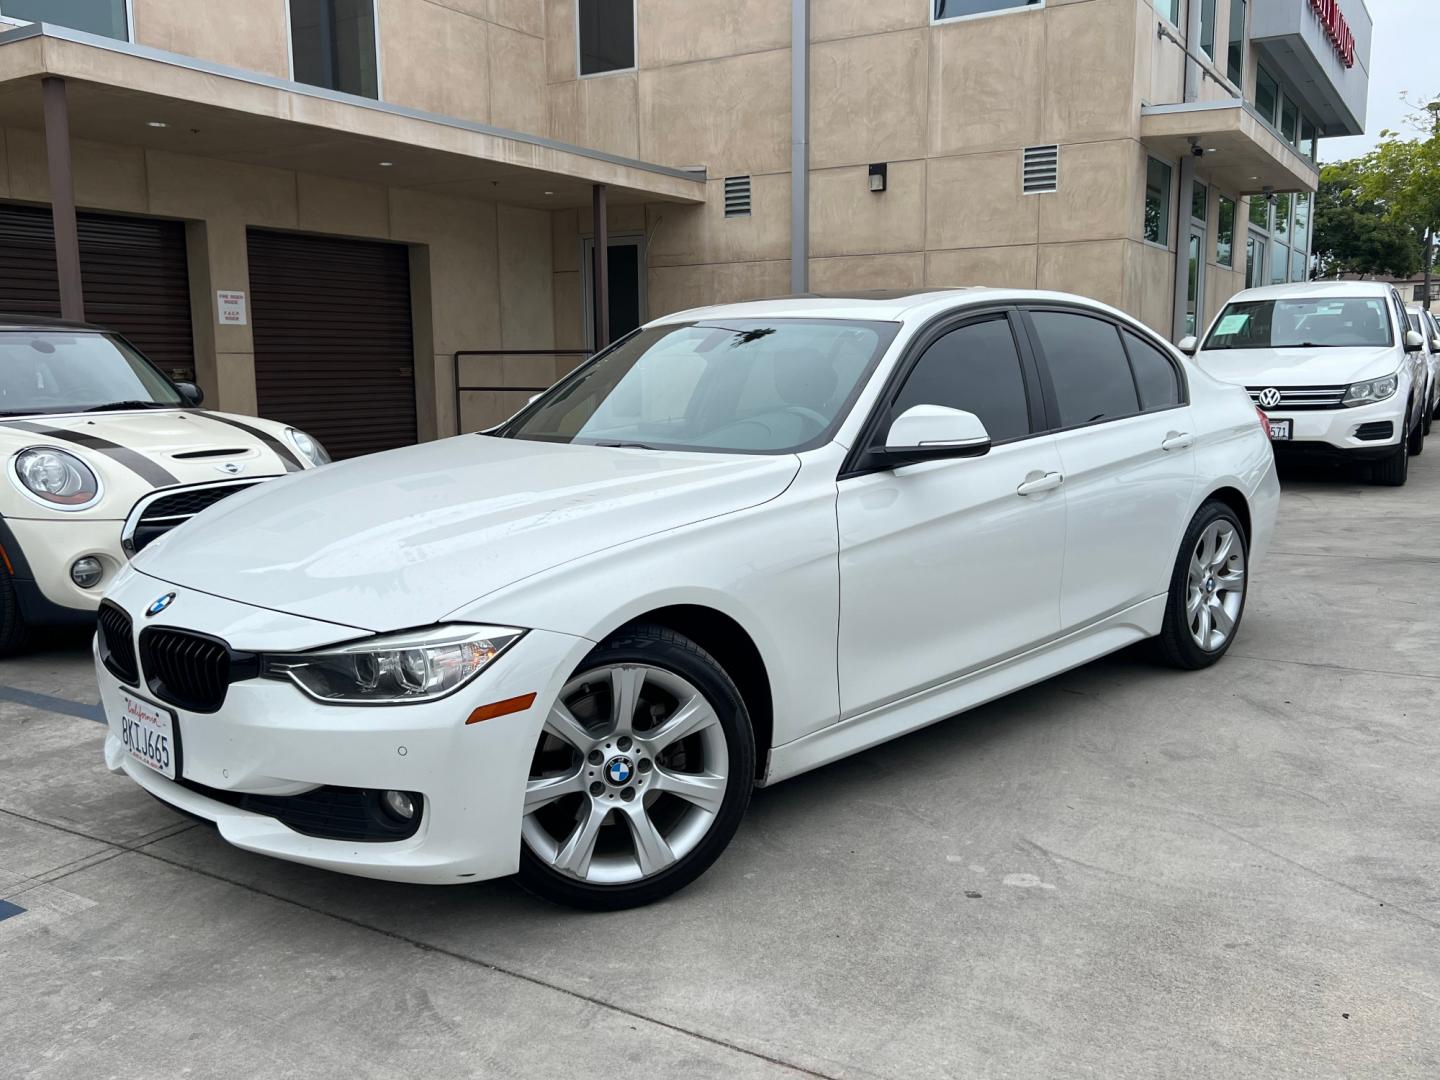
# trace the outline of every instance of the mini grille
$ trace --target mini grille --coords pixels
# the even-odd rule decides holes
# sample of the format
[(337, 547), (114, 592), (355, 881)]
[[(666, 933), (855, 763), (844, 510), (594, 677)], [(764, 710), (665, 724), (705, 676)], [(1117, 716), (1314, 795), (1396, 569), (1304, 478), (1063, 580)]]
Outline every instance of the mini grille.
[(1052, 193), (1058, 191), (1058, 145), (1045, 145), (1024, 148), (1024, 163), (1023, 190), (1025, 194)]
[(724, 182), (725, 202), (725, 217), (749, 216), (751, 212), (751, 177), (747, 176), (727, 177)]
[(140, 654), (147, 685), (152, 693), (163, 701), (192, 712), (213, 713), (223, 705), (231, 678), (231, 652), (222, 642), (192, 633), (160, 627), (149, 627), (140, 633)]
[[(1252, 386), (1247, 389), (1253, 401), (1268, 411), (1278, 409), (1290, 411), (1332, 409), (1341, 407), (1347, 388), (1343, 386), (1278, 388), (1272, 387)], [(1274, 390), (1279, 393), (1280, 400), (1276, 402), (1261, 401), (1267, 390)]]
[(1358, 427), (1355, 434), (1356, 439), (1366, 441), (1374, 441), (1387, 440), (1393, 436), (1394, 426), (1391, 421), (1377, 421), (1363, 424)]
[(98, 623), (102, 662), (109, 671), (123, 682), (132, 685), (138, 685), (139, 680), (133, 632), (132, 620), (123, 610), (108, 601), (102, 603), (98, 615)]
[(158, 538), (210, 506), (253, 485), (249, 484), (224, 484), (220, 485), (183, 490), (156, 499), (144, 508), (128, 546), (132, 553), (137, 553)]

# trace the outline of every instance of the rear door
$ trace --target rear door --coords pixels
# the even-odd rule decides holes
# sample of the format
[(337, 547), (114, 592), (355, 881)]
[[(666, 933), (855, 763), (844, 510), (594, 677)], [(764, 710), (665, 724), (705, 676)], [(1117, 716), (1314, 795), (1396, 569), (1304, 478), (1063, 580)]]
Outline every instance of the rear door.
[(842, 714), (853, 716), (1043, 642), (1056, 634), (1066, 507), (1055, 440), (1045, 432), (1039, 388), (1015, 313), (1003, 309), (932, 330), (922, 341), (880, 403), (861, 447), (882, 442), (894, 418), (917, 404), (941, 405), (973, 412), (984, 422), (995, 444), (985, 457), (943, 460), (841, 477), (838, 486), (841, 600), (839, 670)]
[(1024, 314), (1038, 359), (1049, 419), (1065, 479), (1067, 506), (1060, 612), (1061, 631), (1073, 631), (1166, 590), (1195, 484), (1194, 433), (1183, 374), (1177, 361), (1156, 343), (1109, 318), (1084, 308), (1030, 307)]

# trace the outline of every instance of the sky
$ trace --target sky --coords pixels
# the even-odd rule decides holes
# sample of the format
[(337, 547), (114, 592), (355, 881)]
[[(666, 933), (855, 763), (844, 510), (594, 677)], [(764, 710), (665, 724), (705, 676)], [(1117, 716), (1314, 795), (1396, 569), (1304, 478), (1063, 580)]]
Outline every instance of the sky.
[(1374, 34), (1369, 68), (1370, 78), (1366, 132), (1363, 136), (1321, 139), (1320, 159), (1327, 162), (1347, 159), (1367, 153), (1379, 140), (1379, 132), (1386, 128), (1411, 131), (1401, 123), (1410, 110), (1399, 98), (1403, 91), (1412, 99), (1431, 100), (1440, 96), (1440, 67), (1431, 43), (1440, 41), (1440, 0), (1364, 0), (1374, 21)]

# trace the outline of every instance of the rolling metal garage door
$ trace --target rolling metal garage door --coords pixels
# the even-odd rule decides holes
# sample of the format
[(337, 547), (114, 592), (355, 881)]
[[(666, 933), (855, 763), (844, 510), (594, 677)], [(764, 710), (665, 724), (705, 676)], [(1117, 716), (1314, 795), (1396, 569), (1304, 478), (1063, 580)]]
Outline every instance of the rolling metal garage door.
[[(195, 374), (185, 227), (184, 222), (88, 213), (78, 214), (78, 227), (81, 267), (87, 320), (123, 334), (173, 378), (193, 380)], [(51, 214), (48, 208), (0, 203), (0, 313), (59, 318), (60, 305)]]
[(402, 245), (325, 238), (251, 229), (248, 234), (252, 321), (259, 414), (291, 424), (317, 437), (336, 460), (415, 443), (417, 438), (408, 250)]

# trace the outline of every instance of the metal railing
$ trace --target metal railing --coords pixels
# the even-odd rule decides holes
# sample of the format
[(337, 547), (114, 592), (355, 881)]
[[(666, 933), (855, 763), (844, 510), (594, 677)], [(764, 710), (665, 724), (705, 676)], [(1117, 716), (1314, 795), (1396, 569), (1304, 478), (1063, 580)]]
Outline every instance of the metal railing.
[(589, 349), (490, 349), (486, 350), (459, 350), (452, 354), (452, 369), (454, 389), (454, 410), (457, 433), (463, 430), (461, 416), (462, 393), (471, 392), (503, 392), (538, 393), (548, 389), (550, 384), (542, 386), (490, 385), (461, 385), (460, 374), (462, 358), (471, 357), (543, 356), (575, 356), (583, 359), (593, 355)]

